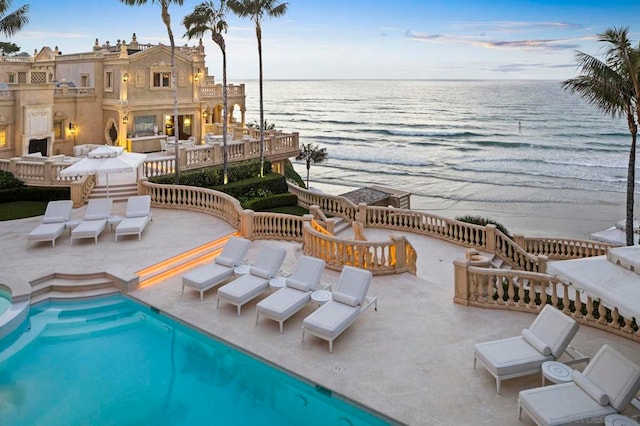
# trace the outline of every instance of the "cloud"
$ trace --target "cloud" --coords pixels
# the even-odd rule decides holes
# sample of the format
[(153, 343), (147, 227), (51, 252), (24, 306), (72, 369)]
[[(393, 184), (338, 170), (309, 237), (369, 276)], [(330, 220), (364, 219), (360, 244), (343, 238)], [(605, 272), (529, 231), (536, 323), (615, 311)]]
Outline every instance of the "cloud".
[(440, 34), (423, 34), (415, 33), (409, 30), (405, 35), (408, 38), (419, 41), (438, 43), (463, 44), (487, 48), (508, 49), (523, 49), (549, 51), (575, 49), (580, 46), (574, 42), (594, 39), (594, 36), (589, 36), (573, 38), (509, 40), (485, 40), (475, 37), (451, 36), (447, 36)]
[(540, 70), (541, 68), (546, 69), (556, 69), (571, 68), (575, 68), (575, 64), (559, 64), (537, 63), (507, 63), (509, 64), (504, 64), (492, 66), (491, 71), (495, 72), (504, 73), (520, 73), (524, 71)]
[(572, 31), (585, 29), (585, 25), (566, 22), (538, 22), (516, 21), (490, 21), (486, 22), (452, 22), (452, 26), (461, 28), (492, 32), (508, 33), (524, 31), (539, 30), (546, 30), (550, 29), (557, 30), (568, 30)]

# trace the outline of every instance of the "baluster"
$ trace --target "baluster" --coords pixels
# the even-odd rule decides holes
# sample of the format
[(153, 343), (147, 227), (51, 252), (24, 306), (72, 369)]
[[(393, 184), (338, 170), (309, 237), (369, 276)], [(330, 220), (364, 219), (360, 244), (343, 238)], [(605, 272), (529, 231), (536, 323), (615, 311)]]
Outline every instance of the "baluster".
[(507, 279), (508, 287), (507, 289), (508, 293), (508, 297), (507, 304), (511, 306), (515, 305), (514, 299), (515, 295), (515, 285), (514, 278), (512, 277), (508, 277)]
[(570, 315), (571, 314), (570, 307), (569, 291), (569, 286), (563, 283), (562, 285), (563, 287), (563, 305), (564, 305), (563, 309), (563, 313)]
[(599, 316), (598, 323), (602, 324), (606, 324), (606, 308), (600, 299), (598, 309)]
[(582, 310), (583, 306), (583, 304), (581, 300), (580, 292), (576, 290), (575, 295), (576, 293), (576, 298), (574, 303), (575, 309), (574, 316), (577, 320), (583, 318)]
[(611, 327), (615, 329), (619, 329), (621, 328), (618, 321), (620, 317), (617, 307), (614, 307), (611, 313), (612, 321), (610, 325)]

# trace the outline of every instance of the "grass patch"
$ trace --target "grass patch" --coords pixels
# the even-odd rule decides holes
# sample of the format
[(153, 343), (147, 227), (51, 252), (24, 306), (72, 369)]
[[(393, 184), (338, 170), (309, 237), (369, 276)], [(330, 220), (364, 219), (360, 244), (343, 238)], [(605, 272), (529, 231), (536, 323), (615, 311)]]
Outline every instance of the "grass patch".
[(25, 218), (43, 215), (46, 209), (48, 203), (40, 201), (17, 201), (0, 204), (0, 221), (12, 220)]

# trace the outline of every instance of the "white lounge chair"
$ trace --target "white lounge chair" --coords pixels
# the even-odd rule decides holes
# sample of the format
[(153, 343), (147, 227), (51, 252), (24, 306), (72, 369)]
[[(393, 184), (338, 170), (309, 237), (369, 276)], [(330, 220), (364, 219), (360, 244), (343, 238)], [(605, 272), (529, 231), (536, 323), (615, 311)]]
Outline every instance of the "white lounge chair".
[(42, 222), (33, 230), (27, 236), (28, 242), (35, 241), (51, 241), (53, 247), (55, 244), (55, 240), (65, 231), (65, 222), (70, 221), (73, 204), (71, 200), (60, 200), (48, 202)]
[(237, 307), (237, 314), (240, 315), (242, 305), (254, 299), (268, 289), (270, 279), (274, 278), (278, 272), (286, 256), (286, 250), (279, 247), (264, 247), (260, 253), (256, 261), (250, 268), (250, 272), (240, 277), (221, 287), (218, 291), (217, 308), (221, 299)]
[[(520, 336), (488, 342), (474, 344), (474, 370), (477, 359), (496, 379), (497, 394), (499, 394), (502, 380), (539, 373), (543, 362), (558, 359), (565, 351), (578, 330), (579, 326), (574, 320), (557, 309), (550, 305), (546, 305), (540, 312), (529, 328), (523, 330)], [(589, 360), (572, 348), (567, 353), (574, 359), (567, 364)]]
[(377, 311), (377, 297), (366, 296), (372, 277), (372, 273), (366, 270), (349, 266), (345, 266), (342, 271), (338, 282), (332, 293), (332, 300), (327, 302), (303, 320), (302, 331), (302, 342), (307, 331), (329, 342), (329, 351), (332, 352), (333, 341), (357, 319), (361, 313), (374, 304)]
[(612, 347), (605, 344), (582, 372), (572, 370), (572, 382), (520, 391), (518, 405), (520, 419), (523, 411), (527, 413), (537, 425), (544, 426), (574, 424), (603, 424), (605, 416), (624, 411), (640, 387), (640, 366), (634, 363)]
[(128, 235), (137, 235), (139, 240), (141, 239), (141, 235), (146, 226), (152, 219), (152, 215), (150, 207), (151, 201), (151, 197), (148, 195), (143, 195), (141, 196), (133, 196), (128, 198), (127, 203), (125, 216), (121, 222), (117, 225), (115, 232), (115, 241), (117, 242), (119, 236)]
[(300, 256), (296, 263), (293, 273), (285, 281), (285, 286), (258, 303), (256, 308), (256, 324), (260, 314), (278, 322), (280, 327), (280, 333), (283, 333), (283, 322), (300, 310), (310, 301), (312, 291), (316, 290), (318, 284), (325, 266), (325, 261), (320, 259), (307, 256)]
[(241, 264), (249, 248), (250, 241), (239, 237), (231, 237), (225, 245), (220, 255), (218, 255), (212, 263), (201, 266), (183, 275), (182, 280), (182, 293), (183, 295), (185, 286), (193, 287), (200, 292), (200, 300), (203, 300), (203, 293), (209, 289), (223, 282), (233, 276), (235, 267)]
[(100, 235), (106, 227), (108, 218), (109, 218), (113, 202), (111, 199), (91, 199), (88, 203), (84, 218), (71, 232), (70, 244), (73, 244), (73, 239), (94, 238), (96, 244)]

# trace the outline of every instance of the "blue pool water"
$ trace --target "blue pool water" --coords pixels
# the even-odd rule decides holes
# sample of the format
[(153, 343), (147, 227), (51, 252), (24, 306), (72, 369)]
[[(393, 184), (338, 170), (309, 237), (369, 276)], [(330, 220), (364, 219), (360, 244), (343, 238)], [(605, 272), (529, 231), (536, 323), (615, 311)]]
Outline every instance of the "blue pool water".
[(32, 307), (29, 329), (17, 338), (0, 346), (0, 425), (192, 425), (213, 424), (236, 425), (380, 425), (389, 423), (373, 415), (332, 396), (329, 392), (293, 378), (287, 374), (127, 299), (121, 296), (79, 303), (49, 303)]

